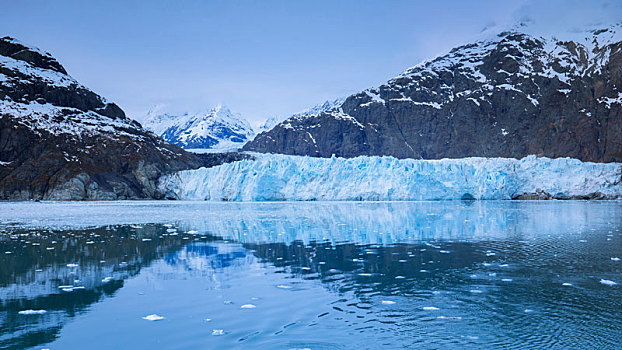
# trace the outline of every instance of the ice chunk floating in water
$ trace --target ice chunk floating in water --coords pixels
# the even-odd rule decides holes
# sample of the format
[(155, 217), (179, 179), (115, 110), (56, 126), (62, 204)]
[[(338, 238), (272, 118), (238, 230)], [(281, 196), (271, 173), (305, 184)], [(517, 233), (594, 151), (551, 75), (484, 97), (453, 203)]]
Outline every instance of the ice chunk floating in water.
[(439, 308), (432, 306), (427, 306), (422, 308), (424, 309), (422, 310), (429, 311), (436, 311), (440, 310)]
[(23, 310), (18, 312), (18, 314), (23, 315), (39, 315), (44, 314), (48, 311), (44, 310), (34, 310), (31, 309), (27, 310)]
[(431, 160), (397, 159), (392, 157), (320, 158), (294, 156), (257, 154), (255, 160), (244, 160), (213, 167), (184, 171), (162, 178), (160, 188), (168, 197), (180, 199), (242, 201), (295, 200), (424, 200), (463, 199), (510, 199), (526, 194), (545, 193), (556, 198), (569, 198), (593, 195), (610, 198), (622, 198), (622, 185), (619, 180), (622, 172), (622, 163), (590, 163), (568, 158), (549, 159), (529, 156), (520, 160), (505, 158), (474, 158)]
[(152, 321), (157, 321), (165, 319), (165, 317), (155, 314), (150, 314), (152, 315), (148, 315), (142, 318), (145, 320)]
[(604, 279), (602, 279), (601, 278), (600, 283), (605, 285), (612, 286), (617, 285), (617, 283), (613, 281)]

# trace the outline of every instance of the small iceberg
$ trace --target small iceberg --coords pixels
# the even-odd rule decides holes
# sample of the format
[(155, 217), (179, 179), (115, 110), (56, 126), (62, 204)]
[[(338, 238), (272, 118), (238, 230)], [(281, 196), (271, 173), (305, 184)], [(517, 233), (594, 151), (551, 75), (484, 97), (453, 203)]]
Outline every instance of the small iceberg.
[(253, 304), (244, 304), (243, 306), (242, 304), (240, 308), (245, 309), (252, 309), (257, 307)]
[(275, 287), (282, 289), (290, 289), (293, 287), (286, 285), (284, 285), (280, 284), (282, 285), (278, 285)]
[(27, 310), (23, 310), (18, 312), (19, 315), (41, 315), (46, 313), (48, 311), (44, 310), (35, 310), (29, 309)]
[(422, 310), (429, 311), (436, 311), (440, 310), (439, 308), (432, 306), (427, 306), (422, 308), (424, 309)]
[(215, 329), (212, 331), (212, 335), (215, 336), (219, 336), (224, 335), (224, 330), (220, 329)]
[(602, 279), (601, 278), (600, 283), (605, 285), (612, 286), (617, 285), (617, 283), (613, 281), (604, 279)]
[(459, 316), (438, 316), (437, 319), (452, 320), (460, 320), (463, 318)]
[(75, 268), (80, 266), (77, 264), (70, 263), (70, 264), (65, 265), (70, 268)]
[(562, 283), (562, 286), (572, 286), (572, 284), (570, 283), (564, 282), (566, 283)]
[(614, 261), (620, 261), (620, 258), (616, 257), (612, 257), (611, 260)]
[(111, 281), (112, 281), (113, 278), (111, 277), (106, 277), (102, 279), (101, 282), (103, 283), (107, 283)]
[(396, 303), (394, 301), (386, 300), (382, 300), (381, 303), (387, 305), (392, 305)]
[(150, 321), (157, 321), (165, 319), (165, 317), (155, 314), (151, 314), (144, 317), (142, 317), (142, 319)]

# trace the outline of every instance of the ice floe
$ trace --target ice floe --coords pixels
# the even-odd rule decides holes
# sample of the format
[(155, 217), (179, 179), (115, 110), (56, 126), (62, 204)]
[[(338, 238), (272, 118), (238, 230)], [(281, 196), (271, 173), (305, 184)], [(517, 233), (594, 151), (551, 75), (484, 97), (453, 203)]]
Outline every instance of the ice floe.
[(440, 310), (439, 308), (432, 306), (427, 306), (422, 308), (424, 309), (422, 310), (429, 311), (436, 311)]
[(155, 314), (151, 314), (144, 317), (142, 317), (142, 319), (150, 321), (157, 321), (165, 319), (165, 317)]
[(18, 312), (18, 314), (23, 315), (41, 315), (47, 313), (47, 311), (45, 310), (37, 310), (30, 309), (26, 310), (23, 310)]
[(602, 279), (601, 278), (600, 283), (605, 285), (612, 286), (617, 285), (617, 283), (613, 281), (604, 279)]

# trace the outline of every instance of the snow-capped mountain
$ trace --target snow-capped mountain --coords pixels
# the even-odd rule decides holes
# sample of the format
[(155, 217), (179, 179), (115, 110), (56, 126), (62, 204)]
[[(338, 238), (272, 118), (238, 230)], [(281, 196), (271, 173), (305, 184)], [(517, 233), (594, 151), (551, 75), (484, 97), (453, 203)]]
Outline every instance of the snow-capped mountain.
[[(315, 114), (329, 110), (342, 105), (345, 100), (345, 97), (341, 97), (333, 100), (329, 100), (322, 103), (306, 109), (290, 116), (291, 117), (295, 116), (299, 116), (311, 114)], [(268, 119), (259, 127), (258, 132), (259, 133), (270, 130), (276, 125), (288, 118), (289, 117), (272, 117)]]
[(622, 25), (614, 24), (542, 34), (536, 25), (522, 23), (498, 34), (490, 35), (472, 43), (455, 48), (447, 54), (412, 67), (380, 86), (350, 96), (339, 106), (326, 111), (293, 116), (246, 144), (244, 150), (263, 152), (328, 157), (332, 155), (351, 157), (362, 155), (390, 155), (400, 158), (457, 158), (473, 156), (520, 158), (532, 154), (554, 157), (570, 157), (592, 161), (622, 161)]
[(142, 120), (143, 125), (167, 141), (187, 149), (193, 150), (232, 151), (237, 150), (253, 137), (255, 133), (248, 122), (238, 114), (232, 112), (225, 106), (221, 105), (203, 112), (177, 114), (162, 111), (163, 107), (159, 106), (150, 110)]
[(9, 37), (0, 38), (0, 199), (104, 199), (159, 198), (156, 188), (156, 181), (164, 173), (206, 165), (205, 158), (186, 152), (176, 146), (166, 142), (142, 127), (139, 123), (127, 117), (117, 105), (106, 100), (72, 78), (61, 64), (48, 53)]

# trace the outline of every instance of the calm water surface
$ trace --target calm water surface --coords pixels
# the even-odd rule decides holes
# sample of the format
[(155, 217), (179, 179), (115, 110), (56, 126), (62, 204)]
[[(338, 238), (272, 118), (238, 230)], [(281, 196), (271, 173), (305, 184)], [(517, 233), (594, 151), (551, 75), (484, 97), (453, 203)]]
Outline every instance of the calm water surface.
[(411, 348), (622, 349), (622, 202), (552, 202), (284, 203), (123, 202), (68, 203), (0, 203), (0, 349), (232, 349), (344, 349)]

